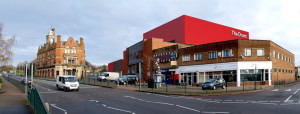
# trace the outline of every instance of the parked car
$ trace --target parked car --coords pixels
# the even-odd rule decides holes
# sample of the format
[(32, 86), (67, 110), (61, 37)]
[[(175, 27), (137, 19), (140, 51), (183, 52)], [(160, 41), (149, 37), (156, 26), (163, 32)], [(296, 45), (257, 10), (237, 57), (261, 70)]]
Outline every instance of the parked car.
[(58, 89), (63, 89), (65, 91), (70, 90), (74, 90), (79, 91), (79, 83), (76, 78), (75, 76), (57, 76), (56, 83), (57, 90)]
[(122, 76), (120, 77), (118, 78), (120, 79), (116, 79), (116, 82), (119, 82), (119, 84), (124, 85), (127, 83), (127, 77), (126, 76)]
[(219, 88), (220, 88), (224, 89), (226, 86), (225, 80), (221, 78), (211, 78), (213, 79), (209, 79), (204, 83), (202, 84), (202, 88), (203, 90), (208, 89), (216, 90), (214, 89)]
[(96, 78), (100, 81), (105, 81), (105, 76), (99, 76)]
[(133, 75), (128, 76), (124, 75), (125, 76), (121, 76), (119, 79), (115, 80), (120, 83), (118, 84), (124, 84), (125, 86), (126, 83), (131, 84), (135, 84), (138, 80), (137, 76)]
[(21, 79), (21, 82), (23, 85), (28, 84), (28, 86), (31, 86), (31, 79), (29, 78), (27, 78), (27, 82), (26, 83), (26, 78), (22, 78), (24, 79)]

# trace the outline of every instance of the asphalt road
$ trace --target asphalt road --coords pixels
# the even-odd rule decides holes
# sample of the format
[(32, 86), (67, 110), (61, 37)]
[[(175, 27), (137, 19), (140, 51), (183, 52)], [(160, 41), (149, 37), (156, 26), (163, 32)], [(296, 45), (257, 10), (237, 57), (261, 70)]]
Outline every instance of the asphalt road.
[(34, 82), (36, 87), (38, 88), (43, 99), (51, 105), (51, 111), (55, 114), (79, 114), (84, 113), (88, 114), (99, 113), (107, 113), (111, 114), (118, 113), (132, 113), (151, 114), (155, 113), (160, 114), (170, 113), (174, 114), (185, 113), (223, 113), (242, 114), (240, 113), (249, 114), (259, 113), (270, 114), (280, 114), (284, 113), (293, 114), (300, 114), (300, 83), (293, 86), (277, 89), (273, 89), (269, 91), (253, 93), (225, 96), (209, 97), (196, 97), (180, 96), (164, 95), (132, 91), (106, 88), (81, 84), (79, 92), (73, 91), (65, 92), (56, 89), (55, 82), (35, 79)]

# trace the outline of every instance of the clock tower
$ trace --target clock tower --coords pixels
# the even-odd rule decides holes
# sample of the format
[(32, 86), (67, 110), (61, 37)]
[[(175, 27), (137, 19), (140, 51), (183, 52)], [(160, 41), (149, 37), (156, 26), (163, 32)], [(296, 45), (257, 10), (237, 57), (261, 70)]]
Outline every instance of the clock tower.
[(52, 44), (54, 42), (55, 38), (55, 28), (52, 28), (52, 31), (51, 29), (46, 37), (46, 42)]

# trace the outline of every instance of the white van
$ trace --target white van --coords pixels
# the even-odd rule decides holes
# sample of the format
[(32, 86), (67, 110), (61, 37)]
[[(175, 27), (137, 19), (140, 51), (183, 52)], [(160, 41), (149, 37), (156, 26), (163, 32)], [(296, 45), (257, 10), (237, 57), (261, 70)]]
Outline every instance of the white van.
[(75, 76), (57, 76), (56, 83), (57, 90), (58, 89), (63, 89), (65, 91), (70, 90), (74, 90), (79, 91), (79, 83), (76, 78)]
[(103, 80), (115, 80), (119, 78), (119, 73), (115, 72), (103, 72), (98, 78), (98, 79)]

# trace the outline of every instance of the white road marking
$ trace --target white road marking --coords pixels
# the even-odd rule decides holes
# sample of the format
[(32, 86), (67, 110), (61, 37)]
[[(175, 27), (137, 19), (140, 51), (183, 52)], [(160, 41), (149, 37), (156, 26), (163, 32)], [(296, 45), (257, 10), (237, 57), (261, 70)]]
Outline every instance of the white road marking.
[(291, 94), (291, 96), (287, 98), (284, 102), (287, 102), (292, 96)]
[(108, 105), (102, 104), (102, 106), (107, 108), (120, 111), (129, 113), (134, 114), (136, 114), (134, 112), (126, 110), (116, 108), (107, 106)]
[(297, 90), (297, 91), (292, 94), (296, 94), (300, 89)]
[(243, 100), (234, 100), (240, 102), (245, 101)]
[(159, 104), (170, 105), (175, 105), (173, 104), (161, 102), (149, 101), (141, 99), (135, 98), (136, 97), (127, 96), (123, 96), (126, 97), (138, 100), (143, 102), (147, 102)]
[(278, 102), (279, 103), (281, 101), (269, 101), (272, 102)]
[(274, 103), (257, 103), (260, 104), (265, 104), (272, 105), (270, 104), (274, 105), (278, 105)]
[(201, 111), (194, 109), (190, 108), (179, 105), (175, 105), (178, 107), (186, 109), (197, 112), (201, 113), (199, 112)]
[(65, 112), (65, 114), (67, 114), (67, 111), (59, 107), (55, 106), (57, 104), (52, 104), (50, 105), (56, 108)]
[(287, 91), (291, 91), (291, 89), (286, 89), (288, 90), (284, 90)]
[(208, 113), (212, 114), (221, 113), (230, 113), (228, 112), (201, 112), (204, 113)]
[(247, 102), (222, 102), (225, 103), (249, 103)]
[(271, 90), (274, 91), (278, 91), (278, 89), (273, 89), (275, 90)]

